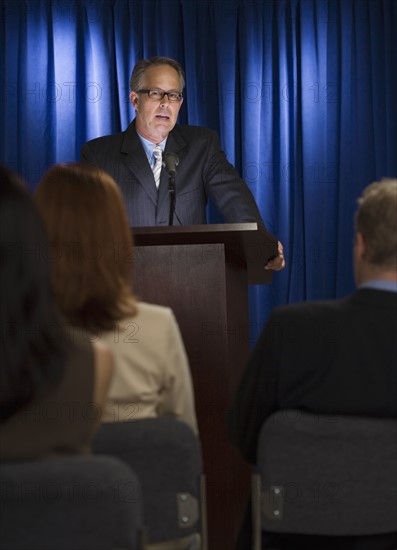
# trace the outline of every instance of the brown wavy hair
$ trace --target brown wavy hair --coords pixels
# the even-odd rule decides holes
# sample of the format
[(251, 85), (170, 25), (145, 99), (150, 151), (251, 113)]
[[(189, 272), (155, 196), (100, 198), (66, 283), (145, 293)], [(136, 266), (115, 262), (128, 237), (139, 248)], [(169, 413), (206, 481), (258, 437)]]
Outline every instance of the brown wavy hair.
[(132, 291), (132, 275), (133, 241), (124, 204), (120, 190), (112, 177), (100, 168), (91, 165), (79, 163), (57, 164), (48, 170), (39, 183), (35, 193), (35, 198), (46, 227), (51, 245), (49, 260), (52, 265), (53, 285), (56, 300), (61, 312), (69, 322), (93, 332), (99, 330), (112, 330), (120, 319), (136, 314), (136, 300)]

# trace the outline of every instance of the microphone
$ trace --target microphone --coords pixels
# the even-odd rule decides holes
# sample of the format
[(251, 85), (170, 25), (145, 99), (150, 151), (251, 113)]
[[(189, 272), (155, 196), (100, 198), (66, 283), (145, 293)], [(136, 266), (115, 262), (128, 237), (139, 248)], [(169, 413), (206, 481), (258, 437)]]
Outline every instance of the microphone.
[(170, 177), (175, 177), (176, 173), (176, 167), (177, 167), (179, 163), (179, 159), (177, 155), (175, 153), (171, 152), (164, 152), (162, 158), (162, 166), (165, 167)]

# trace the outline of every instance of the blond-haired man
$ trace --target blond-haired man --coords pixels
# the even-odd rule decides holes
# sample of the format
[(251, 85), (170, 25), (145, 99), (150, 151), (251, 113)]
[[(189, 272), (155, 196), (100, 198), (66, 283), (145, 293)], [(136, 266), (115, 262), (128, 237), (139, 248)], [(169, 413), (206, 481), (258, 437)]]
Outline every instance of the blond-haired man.
[[(397, 417), (397, 179), (384, 179), (367, 186), (359, 200), (353, 257), (357, 289), (351, 296), (341, 299), (290, 305), (277, 308), (273, 311), (252, 355), (233, 403), (228, 419), (231, 438), (249, 462), (255, 463), (258, 437), (262, 424), (273, 412), (283, 409), (296, 409), (314, 413), (353, 415), (375, 417)], [(397, 548), (397, 533), (375, 537), (339, 537), (337, 542), (330, 537), (310, 537), (291, 535), (268, 534), (267, 547), (297, 548), (379, 549)]]

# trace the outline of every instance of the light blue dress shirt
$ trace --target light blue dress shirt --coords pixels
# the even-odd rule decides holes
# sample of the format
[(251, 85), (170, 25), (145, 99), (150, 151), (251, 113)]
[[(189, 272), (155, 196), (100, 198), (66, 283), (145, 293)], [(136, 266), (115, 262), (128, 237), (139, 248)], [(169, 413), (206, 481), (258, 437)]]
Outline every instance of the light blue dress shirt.
[[(156, 160), (153, 154), (154, 148), (158, 145), (148, 140), (142, 136), (138, 133), (138, 137), (140, 138), (150, 165), (152, 167), (153, 167), (156, 161)], [(161, 148), (163, 153), (164, 151), (167, 139), (166, 137), (163, 141), (158, 144)]]
[(375, 279), (373, 280), (369, 280), (362, 284), (359, 288), (361, 289), (365, 288), (369, 288), (379, 290), (389, 291), (393, 292), (397, 292), (397, 282), (384, 280), (380, 279)]

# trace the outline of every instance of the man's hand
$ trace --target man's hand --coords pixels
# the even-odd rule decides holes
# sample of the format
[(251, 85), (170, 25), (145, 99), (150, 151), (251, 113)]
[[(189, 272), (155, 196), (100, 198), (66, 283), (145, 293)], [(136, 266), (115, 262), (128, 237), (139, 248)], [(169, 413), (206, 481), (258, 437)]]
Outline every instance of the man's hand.
[(283, 251), (283, 247), (282, 243), (278, 241), (278, 256), (271, 260), (269, 260), (265, 266), (265, 269), (268, 270), (280, 271), (281, 270), (285, 267), (285, 261)]

